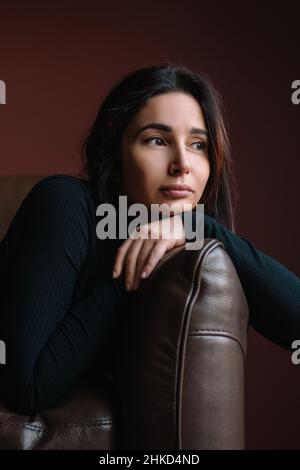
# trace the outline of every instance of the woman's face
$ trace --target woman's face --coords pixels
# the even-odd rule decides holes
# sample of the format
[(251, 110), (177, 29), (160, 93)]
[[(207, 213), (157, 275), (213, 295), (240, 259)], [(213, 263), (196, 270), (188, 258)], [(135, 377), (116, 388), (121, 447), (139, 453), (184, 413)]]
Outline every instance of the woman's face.
[[(200, 105), (192, 96), (181, 92), (171, 92), (151, 98), (143, 108), (136, 115), (124, 133), (122, 143), (122, 193), (128, 196), (129, 203), (142, 203), (146, 205), (167, 203), (171, 212), (176, 213), (186, 210), (183, 204), (191, 204), (193, 208), (200, 199), (209, 177), (210, 169), (207, 149), (208, 137), (203, 114)], [(177, 189), (171, 185), (188, 185), (190, 189), (185, 191)]]

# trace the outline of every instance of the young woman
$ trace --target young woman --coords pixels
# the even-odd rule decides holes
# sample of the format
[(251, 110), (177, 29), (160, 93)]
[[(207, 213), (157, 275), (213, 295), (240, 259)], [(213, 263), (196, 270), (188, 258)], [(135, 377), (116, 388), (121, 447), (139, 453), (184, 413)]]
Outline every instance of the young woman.
[[(293, 340), (300, 338), (300, 279), (284, 266), (255, 248), (249, 241), (235, 234), (232, 195), (233, 180), (229, 147), (219, 95), (208, 79), (185, 68), (169, 64), (134, 71), (118, 83), (104, 100), (83, 146), (84, 165), (82, 174), (77, 176), (55, 175), (44, 178), (34, 186), (19, 208), (1, 244), (1, 339), (5, 341), (7, 349), (7, 363), (0, 368), (1, 400), (15, 412), (30, 414), (57, 405), (80, 376), (92, 367), (97, 375), (108, 359), (104, 356), (120, 318), (121, 305), (128, 291), (135, 291), (157, 264), (165, 252), (186, 242), (183, 221), (184, 204), (203, 203), (205, 208), (204, 235), (222, 240), (236, 268), (249, 304), (251, 325), (263, 335), (283, 347), (290, 349)], [(167, 204), (172, 211), (173, 234), (169, 239), (154, 237), (163, 232), (167, 219), (150, 222), (141, 227), (141, 232), (150, 234), (149, 238), (101, 239), (96, 234), (97, 219), (96, 210), (100, 203), (112, 203), (117, 209), (120, 194), (128, 197), (128, 204), (141, 203), (150, 208), (151, 204)]]

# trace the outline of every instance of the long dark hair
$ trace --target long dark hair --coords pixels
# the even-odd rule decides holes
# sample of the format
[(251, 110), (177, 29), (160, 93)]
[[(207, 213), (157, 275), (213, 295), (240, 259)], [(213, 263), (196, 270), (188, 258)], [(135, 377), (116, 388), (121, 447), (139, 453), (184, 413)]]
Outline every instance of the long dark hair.
[(230, 148), (225, 122), (225, 115), (220, 94), (214, 87), (209, 78), (205, 74), (195, 73), (185, 67), (168, 63), (165, 64), (137, 69), (116, 83), (99, 108), (97, 115), (83, 143), (81, 150), (81, 156), (83, 164), (82, 174), (87, 178), (96, 203), (105, 202), (116, 204), (119, 193), (119, 189), (121, 174), (121, 157), (120, 152), (122, 135), (134, 116), (152, 97), (170, 92), (184, 92), (194, 97), (201, 107), (208, 132), (208, 152), (210, 164), (210, 175), (199, 203), (204, 203), (205, 213), (213, 217), (229, 229), (235, 231), (233, 199), (236, 195)]

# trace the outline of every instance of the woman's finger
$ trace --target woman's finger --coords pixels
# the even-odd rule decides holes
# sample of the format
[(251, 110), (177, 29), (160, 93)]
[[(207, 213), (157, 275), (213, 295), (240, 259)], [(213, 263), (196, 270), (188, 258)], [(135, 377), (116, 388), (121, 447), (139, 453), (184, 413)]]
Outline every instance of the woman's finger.
[(157, 241), (154, 246), (147, 259), (143, 269), (142, 270), (141, 278), (146, 278), (151, 272), (157, 264), (167, 250), (169, 246), (169, 240), (162, 240), (164, 239)]
[(155, 240), (145, 240), (140, 251), (137, 261), (136, 265), (135, 278), (133, 286), (133, 289), (138, 289), (141, 279), (141, 274), (142, 270), (144, 267), (147, 259), (153, 247), (156, 242)]
[(135, 276), (136, 267), (137, 259), (143, 243), (145, 241), (142, 239), (135, 239), (128, 250), (126, 254), (125, 265), (125, 279), (126, 289), (129, 290), (132, 288)]
[(114, 260), (113, 269), (113, 278), (114, 278), (118, 277), (121, 273), (123, 268), (126, 255), (133, 241), (130, 237), (121, 244), (116, 253), (115, 262)]

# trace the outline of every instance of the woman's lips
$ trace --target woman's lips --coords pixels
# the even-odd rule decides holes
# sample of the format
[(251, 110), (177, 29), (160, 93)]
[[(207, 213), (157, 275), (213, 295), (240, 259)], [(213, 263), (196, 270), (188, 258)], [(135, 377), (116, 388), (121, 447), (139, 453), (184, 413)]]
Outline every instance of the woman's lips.
[(168, 196), (175, 199), (184, 198), (188, 197), (191, 193), (193, 191), (186, 190), (182, 190), (174, 189), (162, 189), (161, 191)]

